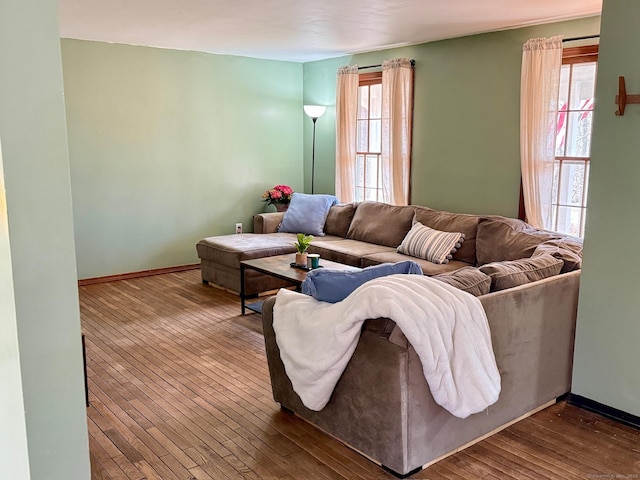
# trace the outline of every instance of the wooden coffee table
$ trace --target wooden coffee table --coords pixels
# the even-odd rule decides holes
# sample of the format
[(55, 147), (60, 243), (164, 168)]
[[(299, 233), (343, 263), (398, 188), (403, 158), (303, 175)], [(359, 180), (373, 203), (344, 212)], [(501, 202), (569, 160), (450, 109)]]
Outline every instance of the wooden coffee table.
[[(304, 269), (293, 267), (289, 265), (295, 261), (295, 253), (248, 260), (240, 261), (240, 277), (241, 289), (240, 293), (241, 303), (241, 314), (245, 315), (246, 308), (260, 314), (263, 301), (254, 302), (250, 304), (246, 304), (246, 299), (252, 297), (245, 294), (245, 270), (253, 270), (268, 275), (288, 281), (298, 289), (302, 283), (306, 278), (308, 271)], [(326, 268), (345, 271), (355, 271), (360, 270), (360, 268), (347, 265), (320, 258), (320, 268)]]

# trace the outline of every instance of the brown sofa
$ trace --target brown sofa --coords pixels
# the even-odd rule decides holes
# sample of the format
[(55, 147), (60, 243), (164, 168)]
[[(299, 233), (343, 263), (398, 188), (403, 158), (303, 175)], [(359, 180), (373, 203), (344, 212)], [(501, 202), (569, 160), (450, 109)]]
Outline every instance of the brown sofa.
[[(502, 217), (450, 213), (419, 206), (398, 207), (374, 202), (332, 206), (325, 225), (326, 236), (315, 238), (309, 251), (323, 258), (359, 267), (411, 259), (418, 262), (425, 273), (457, 286), (466, 287), (480, 299), (488, 317), (497, 364), (502, 378), (502, 391), (498, 402), (482, 412), (462, 420), (451, 415), (435, 403), (424, 378), (418, 356), (394, 322), (388, 319), (366, 320), (358, 346), (326, 407), (320, 413), (306, 409), (292, 388), (281, 361), (272, 326), (274, 297), (263, 306), (263, 327), (274, 398), (280, 404), (398, 475), (406, 475), (546, 405), (570, 390), (574, 339), (582, 248), (580, 240), (536, 229), (521, 221)], [(255, 215), (254, 234), (232, 235), (204, 239), (196, 246), (202, 262), (202, 279), (235, 291), (239, 290), (239, 262), (245, 259), (293, 252), (294, 234), (275, 233), (283, 213)], [(415, 220), (437, 230), (465, 233), (465, 241), (449, 263), (441, 265), (401, 254), (395, 251)], [(256, 293), (285, 285), (252, 272), (253, 276), (247, 279), (247, 292)], [(477, 285), (473, 279), (484, 277), (488, 280)]]
[[(364, 267), (381, 263), (411, 259), (420, 263), (425, 274), (431, 275), (455, 270), (475, 263), (475, 239), (478, 223), (483, 217), (473, 215), (453, 214), (416, 206), (398, 207), (375, 202), (365, 202), (357, 204), (342, 204), (331, 207), (324, 227), (325, 237), (316, 236), (308, 252), (320, 254), (322, 258), (358, 267)], [(199, 241), (196, 247), (201, 263), (202, 282), (215, 284), (235, 292), (240, 292), (240, 261), (250, 259), (295, 252), (295, 233), (276, 233), (284, 213), (265, 213), (254, 216), (254, 233), (208, 237)], [(436, 229), (448, 231), (461, 231), (467, 235), (462, 247), (448, 264), (439, 265), (397, 253), (396, 249), (411, 227), (414, 216), (417, 221)], [(247, 271), (245, 291), (249, 295), (278, 288), (287, 285), (283, 281), (252, 271)]]
[[(393, 206), (376, 202), (333, 205), (330, 210), (324, 227), (325, 236), (316, 236), (308, 252), (320, 254), (321, 258), (357, 267), (365, 267), (382, 263), (412, 260), (420, 264), (424, 273), (431, 276), (455, 271), (467, 266), (478, 266), (492, 262), (530, 257), (536, 250), (562, 257), (564, 261), (563, 272), (580, 268), (581, 243), (562, 235), (540, 231), (518, 220), (495, 216), (470, 215), (440, 211), (420, 206)], [(266, 213), (254, 216), (254, 233), (216, 236), (203, 239), (195, 245), (201, 262), (202, 282), (212, 283), (235, 292), (240, 292), (240, 261), (295, 252), (295, 233), (278, 233), (277, 228), (285, 213)], [(415, 221), (437, 230), (465, 233), (465, 240), (448, 264), (438, 264), (399, 253), (396, 250)], [(245, 293), (249, 295), (276, 289), (288, 284), (283, 281), (248, 269), (245, 281)]]
[(558, 397), (570, 391), (575, 327), (580, 271), (574, 271), (479, 297), (487, 315), (497, 364), (501, 376), (502, 390), (498, 401), (486, 410), (463, 419), (455, 417), (435, 403), (424, 377), (420, 361), (415, 351), (391, 319), (371, 319), (366, 321), (356, 350), (325, 408), (320, 411), (312, 411), (306, 408), (293, 390), (281, 360), (272, 325), (275, 296), (264, 302), (262, 319), (267, 356), (274, 398), (282, 406), (396, 474), (403, 476), (411, 473), (554, 401)]

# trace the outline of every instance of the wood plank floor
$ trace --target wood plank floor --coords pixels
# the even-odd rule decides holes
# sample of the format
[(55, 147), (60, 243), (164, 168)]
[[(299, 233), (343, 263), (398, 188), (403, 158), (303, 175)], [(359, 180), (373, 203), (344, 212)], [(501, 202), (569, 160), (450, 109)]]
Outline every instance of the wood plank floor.
[[(374, 464), (294, 416), (281, 411), (272, 398), (259, 315), (239, 316), (239, 298), (201, 283), (199, 270), (80, 287), (81, 316), (86, 342), (91, 407), (87, 409), (93, 479), (160, 479), (164, 480), (259, 479), (376, 479), (395, 478)], [(640, 478), (640, 432), (561, 402), (410, 477), (418, 479), (555, 479)]]

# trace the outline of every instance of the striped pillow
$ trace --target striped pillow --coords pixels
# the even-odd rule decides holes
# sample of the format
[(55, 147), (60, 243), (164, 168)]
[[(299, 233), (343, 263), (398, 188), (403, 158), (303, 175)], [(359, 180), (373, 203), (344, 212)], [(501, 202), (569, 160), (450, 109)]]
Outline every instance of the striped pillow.
[(396, 251), (400, 253), (424, 259), (437, 264), (446, 264), (461, 245), (465, 237), (463, 233), (442, 232), (425, 226), (419, 222), (415, 222)]

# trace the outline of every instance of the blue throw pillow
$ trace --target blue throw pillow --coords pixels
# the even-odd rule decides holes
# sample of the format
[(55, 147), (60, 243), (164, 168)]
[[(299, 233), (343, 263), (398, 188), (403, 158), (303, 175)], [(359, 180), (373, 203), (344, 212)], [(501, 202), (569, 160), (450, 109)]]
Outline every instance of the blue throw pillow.
[(343, 271), (327, 269), (317, 269), (310, 271), (301, 286), (302, 293), (312, 296), (318, 300), (333, 303), (341, 301), (360, 286), (370, 280), (380, 277), (395, 274), (423, 274), (420, 265), (412, 261), (404, 261), (393, 264), (387, 263), (368, 267), (358, 271)]
[(330, 208), (339, 201), (332, 195), (322, 195), (318, 194), (314, 195), (299, 193), (293, 194), (289, 207), (284, 216), (278, 232), (300, 233), (317, 236), (324, 236), (323, 228)]

